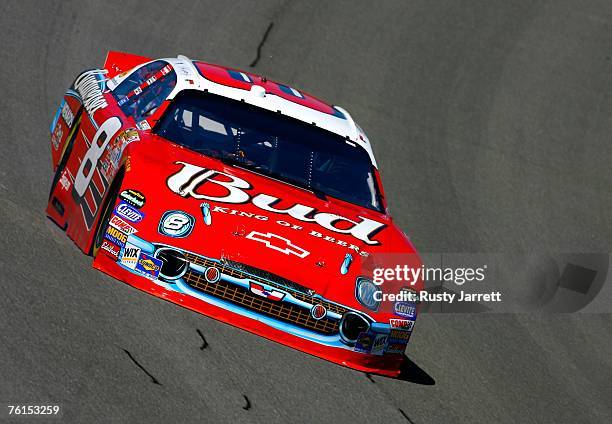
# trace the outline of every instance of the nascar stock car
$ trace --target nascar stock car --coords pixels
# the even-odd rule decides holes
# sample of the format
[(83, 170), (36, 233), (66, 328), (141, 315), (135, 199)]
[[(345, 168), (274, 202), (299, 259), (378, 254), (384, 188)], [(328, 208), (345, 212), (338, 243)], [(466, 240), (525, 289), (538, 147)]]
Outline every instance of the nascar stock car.
[[(417, 302), (383, 300), (382, 292), (394, 288), (372, 283), (372, 269), (386, 260), (385, 254), (408, 255), (414, 267), (421, 262), (406, 235), (396, 227), (389, 215), (379, 173), (368, 138), (345, 109), (333, 106), (294, 88), (253, 74), (182, 57), (155, 60), (121, 52), (109, 52), (103, 68), (83, 71), (66, 92), (51, 125), (51, 148), (54, 173), (46, 213), (85, 252), (95, 257), (92, 266), (143, 291), (291, 347), (358, 370), (398, 377), (417, 314)], [(410, 286), (399, 290), (418, 291), (418, 287)]]

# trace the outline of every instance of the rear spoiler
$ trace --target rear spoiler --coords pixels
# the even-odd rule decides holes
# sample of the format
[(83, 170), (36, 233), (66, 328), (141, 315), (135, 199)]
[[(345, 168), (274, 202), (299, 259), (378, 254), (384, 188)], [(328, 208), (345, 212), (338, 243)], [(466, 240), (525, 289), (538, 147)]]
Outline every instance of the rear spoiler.
[(123, 72), (128, 71), (137, 66), (144, 63), (149, 62), (153, 59), (147, 57), (115, 51), (109, 51), (107, 54), (104, 67), (108, 72), (106, 77), (111, 78)]

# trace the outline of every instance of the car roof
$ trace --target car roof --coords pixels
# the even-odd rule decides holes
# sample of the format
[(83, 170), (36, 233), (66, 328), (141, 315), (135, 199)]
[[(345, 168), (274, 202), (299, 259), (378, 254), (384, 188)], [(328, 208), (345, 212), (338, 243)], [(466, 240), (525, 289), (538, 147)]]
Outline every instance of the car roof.
[[(273, 81), (252, 73), (199, 61), (194, 61), (184, 56), (179, 56), (175, 58), (156, 59), (165, 61), (171, 64), (177, 76), (177, 85), (167, 98), (172, 99), (180, 92), (188, 89), (204, 91), (243, 102), (288, 116), (319, 127), (336, 134), (365, 149), (373, 165), (377, 166), (370, 143), (366, 135), (346, 110), (338, 106), (333, 106), (313, 96), (291, 86)], [(128, 72), (114, 79), (108, 86), (112, 89), (132, 72)]]

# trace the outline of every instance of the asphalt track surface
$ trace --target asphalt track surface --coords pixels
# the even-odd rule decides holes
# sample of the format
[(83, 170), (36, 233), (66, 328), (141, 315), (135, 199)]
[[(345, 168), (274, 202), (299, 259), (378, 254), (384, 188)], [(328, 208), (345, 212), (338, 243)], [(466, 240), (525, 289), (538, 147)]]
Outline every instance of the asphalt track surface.
[(422, 252), (609, 251), (612, 244), (612, 147), (612, 1), (508, 1), (304, 2), (260, 1), (205, 2), (164, 0), (151, 2), (103, 1), (2, 1), (0, 5), (1, 268), (0, 319), (0, 421), (5, 421), (7, 404), (59, 404), (65, 422), (215, 422), (470, 423), (513, 422), (600, 423), (612, 421), (612, 319), (609, 314), (539, 315), (499, 314), (421, 315), (407, 352), (414, 363), (409, 382), (372, 377), (314, 358), (149, 296), (93, 270), (85, 257), (44, 215), (51, 175), (48, 126), (62, 94), (80, 70), (102, 65), (107, 50), (116, 49), (154, 57), (184, 55), (248, 70), (267, 27), (273, 22), (254, 70), (347, 107), (372, 139), (394, 216)]

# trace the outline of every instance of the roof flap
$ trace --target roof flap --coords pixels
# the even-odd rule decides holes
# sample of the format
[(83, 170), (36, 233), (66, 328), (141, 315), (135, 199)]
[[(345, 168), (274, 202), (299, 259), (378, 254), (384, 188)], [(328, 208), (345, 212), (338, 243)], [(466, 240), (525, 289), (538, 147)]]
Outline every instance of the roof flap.
[(128, 71), (138, 65), (151, 61), (152, 59), (147, 57), (115, 51), (108, 51), (104, 65), (104, 69), (108, 70), (107, 78), (111, 78), (123, 72)]

